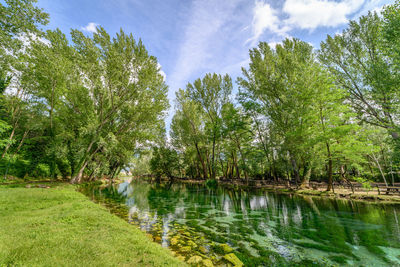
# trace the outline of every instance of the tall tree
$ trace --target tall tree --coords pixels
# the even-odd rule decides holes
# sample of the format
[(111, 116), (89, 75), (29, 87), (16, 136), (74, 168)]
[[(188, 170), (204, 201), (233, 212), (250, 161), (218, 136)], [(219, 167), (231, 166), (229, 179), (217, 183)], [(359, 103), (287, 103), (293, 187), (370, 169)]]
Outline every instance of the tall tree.
[(19, 115), (22, 109), (23, 101), (20, 100), (23, 94), (19, 81), (19, 74), (24, 67), (25, 47), (31, 40), (40, 37), (42, 33), (40, 27), (47, 24), (49, 15), (35, 5), (37, 1), (33, 0), (5, 0), (0, 5), (0, 86), (2, 90), (1, 94), (4, 94), (7, 87), (13, 87), (10, 94), (2, 97), (3, 107), (9, 119), (7, 122), (3, 121), (3, 126), (7, 124), (3, 129), (3, 133), (1, 138), (5, 137), (4, 140), (5, 146), (2, 148), (0, 160), (4, 158), (11, 145), (15, 140), (16, 132), (18, 125)]
[(193, 84), (189, 83), (186, 89), (189, 97), (201, 107), (206, 115), (205, 120), (206, 129), (211, 133), (209, 134), (211, 141), (211, 156), (210, 160), (211, 170), (210, 177), (215, 180), (216, 176), (216, 146), (220, 138), (221, 128), (221, 115), (223, 107), (229, 100), (232, 89), (232, 79), (227, 75), (223, 76), (213, 73), (215, 74), (207, 74), (201, 79), (197, 79)]
[(203, 120), (205, 116), (199, 104), (191, 100), (188, 95), (187, 91), (179, 90), (176, 95), (177, 97), (177, 110), (172, 120), (171, 127), (171, 135), (174, 146), (187, 152), (191, 150), (192, 147), (196, 152), (197, 158), (201, 165), (201, 172), (204, 179), (209, 178), (207, 167), (206, 158), (207, 156), (205, 142), (206, 140)]
[(375, 12), (370, 12), (368, 15), (360, 17), (358, 21), (350, 21), (349, 27), (340, 34), (333, 36), (335, 37), (328, 36), (326, 41), (322, 42), (319, 57), (320, 61), (330, 70), (339, 85), (347, 90), (349, 94), (349, 99), (360, 120), (387, 129), (396, 141), (399, 137), (398, 121), (400, 108), (400, 97), (397, 83), (395, 82), (392, 67), (392, 59), (386, 56), (382, 44), (382, 18)]
[(100, 27), (92, 38), (85, 36), (77, 30), (72, 31), (72, 37), (78, 56), (76, 60), (81, 73), (81, 77), (89, 96), (92, 118), (85, 127), (83, 140), (85, 140), (72, 182), (81, 182), (84, 172), (89, 163), (93, 159), (94, 155), (106, 149), (110, 142), (117, 142), (132, 152), (136, 144), (156, 137), (157, 133), (156, 129), (161, 129), (163, 125), (164, 110), (168, 107), (168, 102), (166, 97), (167, 89), (162, 76), (159, 72), (156, 58), (149, 55), (141, 41), (136, 42), (132, 35), (125, 34), (122, 30), (113, 39)]
[[(242, 93), (262, 104), (263, 115), (270, 121), (275, 131), (282, 137), (287, 154), (292, 167), (294, 177), (296, 182), (305, 182), (309, 176), (310, 162), (313, 156), (309, 153), (309, 149), (304, 149), (304, 144), (310, 144), (312, 141), (312, 136), (310, 130), (313, 124), (312, 117), (313, 112), (312, 107), (312, 99), (317, 85), (315, 77), (318, 75), (317, 71), (314, 67), (315, 61), (311, 46), (305, 43), (295, 39), (286, 39), (283, 44), (276, 47), (276, 51), (272, 50), (267, 43), (260, 43), (259, 47), (250, 51), (250, 65), (248, 70), (243, 69), (244, 78), (239, 78), (238, 82)], [(302, 167), (304, 170), (302, 176), (300, 172)]]

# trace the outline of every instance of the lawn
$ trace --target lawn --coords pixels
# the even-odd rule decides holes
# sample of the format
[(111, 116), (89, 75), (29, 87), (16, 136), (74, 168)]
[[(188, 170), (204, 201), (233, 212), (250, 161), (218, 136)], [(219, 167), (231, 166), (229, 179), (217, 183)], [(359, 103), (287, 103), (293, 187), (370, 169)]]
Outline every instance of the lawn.
[(51, 188), (12, 188), (5, 186), (0, 187), (0, 265), (46, 266), (181, 266), (186, 264), (174, 258), (168, 250), (155, 243), (151, 242), (145, 234), (135, 227), (108, 212), (105, 208), (88, 200), (85, 196), (75, 191), (73, 185), (61, 185)]

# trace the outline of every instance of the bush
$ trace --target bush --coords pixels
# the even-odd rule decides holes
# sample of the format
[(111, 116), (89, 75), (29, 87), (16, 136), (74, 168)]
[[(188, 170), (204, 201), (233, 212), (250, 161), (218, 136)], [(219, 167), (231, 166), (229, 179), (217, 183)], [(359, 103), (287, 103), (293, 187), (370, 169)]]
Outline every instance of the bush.
[(360, 177), (354, 177), (353, 179), (358, 182), (362, 184), (363, 188), (367, 190), (371, 190), (372, 189), (370, 181), (367, 180), (367, 179)]
[(50, 175), (50, 166), (48, 164), (40, 163), (36, 166), (36, 167), (33, 173), (34, 178), (35, 177), (39, 177), (43, 178), (51, 176)]

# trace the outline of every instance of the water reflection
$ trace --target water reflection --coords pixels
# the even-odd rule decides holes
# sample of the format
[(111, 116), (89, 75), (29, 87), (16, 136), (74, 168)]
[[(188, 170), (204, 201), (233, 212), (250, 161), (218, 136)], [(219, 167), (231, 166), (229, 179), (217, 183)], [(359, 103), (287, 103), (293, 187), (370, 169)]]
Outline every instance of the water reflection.
[(247, 266), (295, 265), (310, 266), (344, 265), (367, 266), (400, 266), (400, 236), (398, 216), (399, 207), (388, 205), (375, 205), (358, 202), (297, 196), (258, 191), (230, 190), (220, 187), (212, 189), (196, 184), (159, 185), (135, 181), (131, 183), (123, 183), (116, 187), (87, 187), (83, 189), (85, 194), (102, 203), (116, 213), (150, 234), (155, 241), (174, 250), (183, 259), (188, 260), (195, 255), (210, 259), (215, 265), (227, 263), (224, 257), (233, 248), (236, 256)]

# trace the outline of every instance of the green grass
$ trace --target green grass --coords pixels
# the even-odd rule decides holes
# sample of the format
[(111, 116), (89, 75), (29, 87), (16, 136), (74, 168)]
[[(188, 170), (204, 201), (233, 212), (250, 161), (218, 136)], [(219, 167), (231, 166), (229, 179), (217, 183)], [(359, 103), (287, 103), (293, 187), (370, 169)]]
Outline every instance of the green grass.
[(73, 186), (65, 185), (50, 189), (34, 188), (20, 188), (0, 187), (0, 266), (127, 266), (181, 266), (186, 264), (174, 258), (168, 250), (153, 242), (140, 230), (108, 212), (105, 208), (92, 202), (81, 194), (75, 191)]

